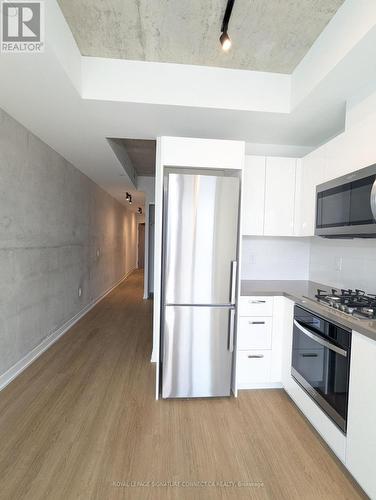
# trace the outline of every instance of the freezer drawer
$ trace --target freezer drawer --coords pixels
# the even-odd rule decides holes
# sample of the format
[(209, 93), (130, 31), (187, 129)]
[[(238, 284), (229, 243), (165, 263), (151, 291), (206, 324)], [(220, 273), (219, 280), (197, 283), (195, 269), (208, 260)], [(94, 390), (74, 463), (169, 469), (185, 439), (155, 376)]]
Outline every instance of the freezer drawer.
[(164, 313), (162, 375), (162, 398), (178, 398), (224, 396), (229, 396), (231, 389), (232, 357), (233, 359), (231, 336), (233, 329), (233, 323), (234, 310), (227, 307), (185, 306), (165, 306)]
[(272, 317), (240, 317), (239, 320), (238, 329), (237, 346), (239, 350), (260, 349), (271, 349), (272, 345)]

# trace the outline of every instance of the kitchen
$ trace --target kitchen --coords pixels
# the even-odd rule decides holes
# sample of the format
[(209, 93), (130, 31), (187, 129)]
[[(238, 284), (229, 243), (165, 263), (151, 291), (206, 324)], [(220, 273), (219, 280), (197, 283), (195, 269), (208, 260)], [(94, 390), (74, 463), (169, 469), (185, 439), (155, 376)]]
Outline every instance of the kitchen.
[[(314, 3), (224, 1), (212, 6), (185, 6), (130, 1), (106, 11), (102, 3), (46, 2), (46, 51), (41, 54), (1, 54), (0, 120), (1, 234), (0, 373), (0, 432), (4, 445), (0, 458), (3, 498), (160, 498), (167, 493), (173, 498), (376, 498), (376, 478), (373, 454), (376, 447), (376, 221), (376, 74), (373, 62), (376, 51), (376, 8), (370, 0), (336, 0)], [(176, 35), (174, 22), (187, 37), (187, 17), (194, 25), (189, 44)], [(133, 19), (140, 19), (140, 40), (133, 30)], [(267, 22), (277, 12), (284, 22)], [(199, 50), (193, 32), (201, 32)], [(274, 51), (266, 50), (273, 39)], [(203, 48), (214, 47), (210, 56)]]
[[(246, 156), (243, 173), (241, 222), (238, 221), (239, 182), (223, 191), (223, 181), (217, 170), (221, 165), (228, 182), (236, 180), (236, 171), (241, 172), (244, 145), (236, 142), (187, 139), (163, 137), (160, 141), (161, 167), (156, 182), (160, 181), (163, 207), (157, 204), (166, 239), (160, 242), (164, 259), (161, 270), (156, 270), (155, 279), (161, 278), (162, 295), (154, 300), (154, 321), (162, 326), (156, 330), (154, 350), (158, 350), (160, 335), (162, 344), (157, 365), (156, 398), (181, 398), (237, 395), (239, 390), (283, 388), (315, 428), (331, 449), (372, 498), (376, 495), (372, 459), (376, 436), (371, 429), (376, 413), (373, 403), (376, 344), (375, 297), (358, 288), (372, 281), (372, 269), (349, 269), (350, 275), (339, 269), (329, 285), (322, 268), (343, 265), (341, 255), (329, 262), (317, 262), (316, 256), (307, 259), (297, 258), (294, 263), (285, 262), (287, 252), (276, 259), (274, 269), (269, 265), (267, 279), (242, 279), (235, 265), (245, 259), (244, 242), (249, 237), (268, 236), (258, 242), (264, 255), (270, 244), (274, 257), (277, 247), (283, 244), (293, 253), (320, 252), (326, 257), (325, 246), (342, 249), (342, 243), (359, 254), (358, 261), (375, 250), (375, 193), (376, 166), (372, 165), (352, 172), (353, 164), (345, 164), (341, 177), (328, 181), (325, 176), (310, 172), (313, 156), (324, 158), (321, 148), (302, 159)], [(222, 250), (220, 255), (204, 251), (211, 238), (221, 238), (220, 229), (223, 225), (228, 230), (218, 246)], [(296, 251), (294, 238), (314, 236), (311, 241)], [(236, 250), (238, 222), (242, 226), (243, 252)], [(302, 267), (293, 271), (294, 279), (288, 279), (281, 265)], [(224, 198), (229, 201), (225, 219), (216, 203)], [(216, 180), (218, 193), (208, 190), (211, 177)], [(225, 353), (233, 354), (233, 374)], [(258, 255), (252, 257), (249, 273), (257, 264)], [(346, 282), (351, 284), (358, 280), (358, 287), (343, 289)], [(343, 137), (350, 144), (353, 133), (351, 129)], [(211, 299), (212, 317), (208, 318), (206, 309)], [(182, 164), (180, 185), (177, 165)], [(219, 307), (223, 312), (222, 318), (215, 317)], [(165, 165), (174, 164), (173, 174)], [(195, 158), (201, 158), (195, 171)], [(223, 351), (220, 355), (218, 343), (222, 343)], [(209, 330), (213, 340), (206, 339)], [(330, 142), (324, 146), (330, 152)], [(196, 252), (189, 242), (198, 247)], [(210, 162), (213, 174), (207, 166)]]

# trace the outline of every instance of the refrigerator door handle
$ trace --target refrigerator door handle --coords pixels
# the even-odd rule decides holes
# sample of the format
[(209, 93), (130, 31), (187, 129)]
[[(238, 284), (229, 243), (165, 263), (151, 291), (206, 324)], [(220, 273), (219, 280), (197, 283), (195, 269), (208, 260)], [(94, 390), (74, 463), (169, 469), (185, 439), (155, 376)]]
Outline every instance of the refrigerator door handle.
[(235, 309), (231, 308), (233, 309), (230, 309), (229, 324), (229, 331), (228, 346), (228, 350), (232, 353), (234, 349), (234, 343), (235, 323)]
[(231, 280), (230, 299), (230, 303), (235, 306), (236, 300), (236, 295), (237, 267), (237, 261), (232, 261), (231, 264)]

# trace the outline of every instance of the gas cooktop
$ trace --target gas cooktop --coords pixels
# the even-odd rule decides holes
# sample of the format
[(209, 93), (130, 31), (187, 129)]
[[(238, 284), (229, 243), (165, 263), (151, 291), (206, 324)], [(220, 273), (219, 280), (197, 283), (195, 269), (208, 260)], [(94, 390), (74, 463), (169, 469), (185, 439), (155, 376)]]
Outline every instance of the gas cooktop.
[(362, 290), (357, 289), (353, 290), (349, 289), (346, 290), (342, 289), (340, 291), (333, 289), (329, 292), (318, 288), (315, 298), (320, 302), (343, 312), (347, 314), (355, 316), (361, 319), (376, 319), (376, 295), (371, 294), (367, 294)]

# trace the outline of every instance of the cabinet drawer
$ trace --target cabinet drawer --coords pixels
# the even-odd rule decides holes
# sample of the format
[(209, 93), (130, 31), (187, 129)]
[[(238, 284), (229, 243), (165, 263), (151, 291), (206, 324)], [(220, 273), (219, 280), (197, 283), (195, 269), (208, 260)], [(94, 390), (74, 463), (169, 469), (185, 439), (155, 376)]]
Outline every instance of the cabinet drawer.
[(271, 349), (272, 345), (272, 317), (240, 317), (239, 320), (237, 345), (239, 350), (262, 349)]
[(249, 351), (238, 351), (237, 368), (237, 383), (242, 386), (249, 384), (249, 385), (261, 383), (269, 383), (271, 379), (271, 350), (251, 350)]
[(273, 297), (267, 296), (248, 296), (250, 297), (241, 296), (239, 303), (239, 316), (272, 316), (273, 312)]

